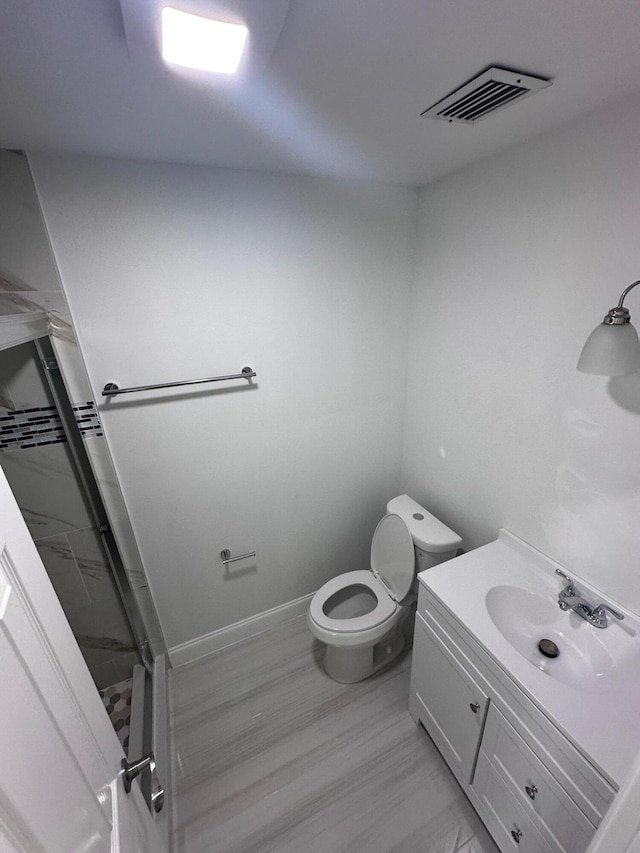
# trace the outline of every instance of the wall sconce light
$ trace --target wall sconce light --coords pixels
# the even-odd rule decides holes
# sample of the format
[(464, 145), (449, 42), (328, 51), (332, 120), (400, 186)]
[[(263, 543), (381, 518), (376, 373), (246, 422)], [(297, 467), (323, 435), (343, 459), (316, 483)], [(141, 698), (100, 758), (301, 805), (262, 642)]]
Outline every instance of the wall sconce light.
[(640, 370), (640, 342), (636, 330), (630, 322), (630, 314), (627, 308), (623, 306), (624, 299), (630, 290), (640, 284), (637, 280), (623, 291), (617, 306), (609, 310), (602, 323), (590, 335), (585, 343), (577, 365), (579, 371), (593, 375), (616, 376), (634, 373)]

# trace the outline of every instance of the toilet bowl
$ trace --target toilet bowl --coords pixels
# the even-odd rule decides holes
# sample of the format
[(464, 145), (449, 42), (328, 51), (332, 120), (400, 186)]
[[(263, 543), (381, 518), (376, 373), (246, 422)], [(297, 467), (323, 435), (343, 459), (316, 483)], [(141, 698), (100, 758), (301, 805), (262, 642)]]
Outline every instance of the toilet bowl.
[(386, 515), (378, 522), (371, 544), (371, 569), (346, 572), (326, 582), (312, 598), (308, 613), (308, 625), (314, 636), (326, 645), (323, 663), (326, 673), (337, 682), (352, 683), (364, 679), (392, 661), (405, 647), (408, 617), (415, 612), (416, 590), (416, 573), (453, 557), (462, 543), (458, 536), (407, 495), (401, 495), (388, 502)]

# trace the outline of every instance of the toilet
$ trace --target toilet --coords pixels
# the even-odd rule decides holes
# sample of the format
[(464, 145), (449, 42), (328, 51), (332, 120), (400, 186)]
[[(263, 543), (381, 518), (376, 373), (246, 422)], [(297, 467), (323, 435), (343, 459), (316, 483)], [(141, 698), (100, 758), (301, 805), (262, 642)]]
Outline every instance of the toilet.
[(378, 523), (371, 543), (371, 569), (346, 572), (328, 581), (313, 595), (308, 612), (308, 625), (314, 636), (326, 646), (323, 663), (326, 672), (334, 680), (343, 683), (352, 683), (365, 679), (397, 657), (405, 646), (407, 636), (412, 637), (412, 626), (409, 617), (414, 615), (417, 596), (417, 573), (454, 557), (462, 543), (461, 538), (406, 494), (388, 501), (387, 513)]

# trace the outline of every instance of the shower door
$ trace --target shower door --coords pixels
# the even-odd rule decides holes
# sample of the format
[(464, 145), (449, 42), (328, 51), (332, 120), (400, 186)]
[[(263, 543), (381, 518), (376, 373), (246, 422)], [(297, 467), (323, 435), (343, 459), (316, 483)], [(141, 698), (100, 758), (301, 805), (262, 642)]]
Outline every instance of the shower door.
[[(135, 606), (88, 459), (85, 445), (100, 440), (100, 423), (91, 401), (79, 401), (72, 405), (66, 392), (49, 338), (42, 338), (0, 351), (0, 464), (5, 474), (98, 690), (122, 693), (130, 685), (134, 667), (148, 657), (148, 643)], [(121, 739), (126, 752), (126, 729), (119, 725)]]

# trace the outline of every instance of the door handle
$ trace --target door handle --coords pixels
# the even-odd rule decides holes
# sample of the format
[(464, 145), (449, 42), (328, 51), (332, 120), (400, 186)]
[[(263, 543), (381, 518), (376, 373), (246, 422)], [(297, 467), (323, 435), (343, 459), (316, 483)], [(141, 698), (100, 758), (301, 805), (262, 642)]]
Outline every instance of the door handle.
[(129, 763), (126, 759), (122, 759), (121, 765), (123, 772), (123, 782), (126, 794), (130, 794), (133, 780), (145, 770), (148, 768), (151, 773), (151, 801), (154, 811), (158, 814), (162, 809), (164, 804), (165, 794), (157, 774), (155, 758), (152, 752), (136, 761)]

